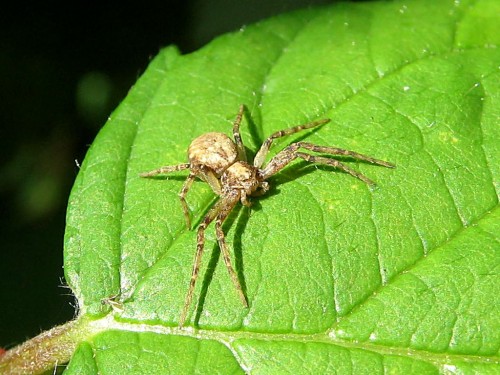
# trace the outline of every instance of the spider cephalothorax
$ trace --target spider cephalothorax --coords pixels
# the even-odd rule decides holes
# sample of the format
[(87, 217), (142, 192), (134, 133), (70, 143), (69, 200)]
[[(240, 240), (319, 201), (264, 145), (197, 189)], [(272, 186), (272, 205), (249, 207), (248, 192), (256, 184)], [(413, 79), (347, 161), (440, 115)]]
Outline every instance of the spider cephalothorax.
[(216, 235), (225, 264), (238, 295), (244, 306), (249, 307), (237, 276), (231, 264), (230, 257), (225, 240), (222, 224), (236, 204), (240, 202), (249, 207), (248, 197), (265, 194), (269, 188), (266, 180), (297, 158), (313, 163), (325, 164), (338, 168), (370, 185), (375, 184), (370, 179), (335, 159), (313, 155), (298, 151), (302, 149), (325, 154), (346, 156), (386, 167), (394, 167), (393, 164), (351, 151), (327, 146), (320, 146), (306, 142), (294, 142), (279, 152), (264, 166), (264, 161), (274, 140), (278, 138), (328, 123), (330, 119), (318, 120), (276, 132), (266, 139), (254, 158), (253, 164), (248, 164), (239, 129), (245, 108), (242, 104), (233, 126), (234, 142), (226, 134), (213, 132), (204, 134), (193, 140), (188, 150), (189, 163), (162, 167), (140, 175), (146, 177), (188, 169), (190, 172), (179, 194), (188, 228), (191, 226), (189, 212), (185, 197), (196, 176), (208, 183), (219, 199), (204, 218), (198, 227), (197, 246), (190, 283), (179, 322), (179, 327), (183, 327), (192, 298), (196, 281), (198, 277), (205, 240), (204, 235), (206, 227), (215, 220)]
[(236, 193), (239, 195), (239, 199), (244, 205), (249, 206), (249, 202), (247, 200), (247, 196), (252, 196), (259, 188), (261, 193), (268, 190), (268, 184), (263, 177), (260, 170), (244, 161), (238, 161), (227, 168), (227, 170), (221, 175), (222, 196), (228, 196)]

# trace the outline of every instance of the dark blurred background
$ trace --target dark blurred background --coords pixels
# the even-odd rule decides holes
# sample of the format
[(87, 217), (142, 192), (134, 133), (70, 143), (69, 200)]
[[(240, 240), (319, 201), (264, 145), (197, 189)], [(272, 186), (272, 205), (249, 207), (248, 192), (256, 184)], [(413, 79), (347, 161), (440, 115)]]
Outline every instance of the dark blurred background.
[(62, 252), (66, 205), (71, 187), (87, 149), (110, 113), (126, 95), (128, 90), (147, 67), (149, 60), (164, 46), (176, 44), (184, 54), (196, 50), (218, 35), (270, 16), (300, 8), (333, 2), (317, 0), (251, 0), (171, 1), (137, 3), (132, 5), (85, 2), (57, 2), (10, 3), (0, 13), (0, 329), (0, 347), (9, 348), (53, 326), (69, 320), (74, 316), (73, 297), (64, 285)]

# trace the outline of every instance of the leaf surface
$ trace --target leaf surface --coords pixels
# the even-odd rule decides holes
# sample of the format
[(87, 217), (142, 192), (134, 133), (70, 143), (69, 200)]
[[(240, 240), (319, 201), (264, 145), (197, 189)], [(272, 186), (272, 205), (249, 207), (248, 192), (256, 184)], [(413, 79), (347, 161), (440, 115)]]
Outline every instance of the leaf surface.
[[(341, 4), (282, 15), (220, 37), (195, 53), (182, 56), (173, 48), (165, 48), (154, 60), (96, 138), (85, 159), (70, 197), (65, 240), (65, 270), (67, 281), (77, 296), (82, 315), (101, 323), (99, 332), (81, 344), (68, 368), (68, 373), (156, 373), (160, 372), (285, 373), (440, 373), (448, 371), (497, 372), (500, 341), (499, 245), (500, 221), (498, 207), (500, 88), (500, 5), (495, 1), (426, 1)], [(397, 164), (396, 170), (342, 160), (378, 183), (375, 189), (333, 168), (295, 162), (269, 180), (272, 188), (266, 196), (254, 200), (253, 208), (235, 208), (224, 227), (236, 269), (251, 306), (242, 308), (221, 258), (212, 225), (207, 229), (205, 254), (187, 324), (197, 329), (176, 329), (189, 281), (196, 244), (196, 231), (187, 231), (178, 195), (187, 173), (180, 172), (156, 179), (141, 179), (138, 174), (161, 166), (185, 163), (187, 148), (194, 137), (210, 131), (229, 133), (241, 102), (251, 111), (242, 124), (242, 139), (252, 156), (267, 136), (280, 129), (322, 118), (332, 118), (332, 122), (318, 129), (278, 140), (269, 157), (296, 139), (349, 149)], [(207, 184), (196, 182), (187, 197), (195, 225), (200, 222), (215, 198)]]

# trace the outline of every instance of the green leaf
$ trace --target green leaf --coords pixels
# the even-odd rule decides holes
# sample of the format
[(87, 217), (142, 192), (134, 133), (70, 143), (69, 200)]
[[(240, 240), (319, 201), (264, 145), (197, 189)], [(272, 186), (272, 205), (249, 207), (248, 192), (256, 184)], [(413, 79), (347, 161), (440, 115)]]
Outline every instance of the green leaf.
[[(103, 128), (86, 156), (69, 201), (65, 246), (65, 274), (78, 300), (89, 333), (71, 360), (67, 373), (219, 373), (441, 373), (445, 372), (492, 373), (499, 371), (500, 319), (499, 267), (500, 263), (500, 214), (498, 207), (500, 164), (500, 5), (496, 0), (462, 1), (415, 1), (348, 3), (283, 15), (223, 36), (196, 52), (182, 56), (172, 47), (159, 54)], [(208, 228), (204, 258), (187, 324), (196, 328), (176, 328), (189, 282), (196, 242), (196, 231), (187, 231), (178, 197), (186, 173), (181, 172), (156, 179), (141, 179), (138, 174), (161, 166), (184, 163), (191, 139), (210, 130), (229, 134), (240, 103), (246, 104), (251, 114), (242, 124), (242, 137), (251, 154), (274, 131), (321, 118), (332, 118), (332, 122), (317, 130), (278, 140), (272, 155), (296, 139), (353, 150), (397, 164), (396, 170), (344, 160), (377, 183), (376, 190), (336, 169), (295, 162), (270, 180), (271, 191), (248, 208), (236, 208), (224, 227), (236, 268), (251, 306), (242, 308), (219, 254), (213, 227)], [(196, 182), (187, 197), (196, 225), (216, 198), (206, 184)]]

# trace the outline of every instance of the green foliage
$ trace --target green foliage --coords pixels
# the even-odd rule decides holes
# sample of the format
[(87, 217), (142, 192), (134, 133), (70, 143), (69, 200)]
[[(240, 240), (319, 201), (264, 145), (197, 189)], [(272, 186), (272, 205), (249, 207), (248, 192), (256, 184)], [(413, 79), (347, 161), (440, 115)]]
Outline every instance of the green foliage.
[[(79, 346), (67, 373), (179, 373), (183, 372), (260, 373), (440, 373), (448, 371), (492, 373), (498, 370), (500, 339), (500, 296), (498, 285), (500, 223), (498, 201), (500, 166), (500, 6), (496, 0), (472, 1), (416, 1), (348, 3), (283, 15), (220, 37), (199, 51), (182, 57), (173, 47), (160, 52), (96, 138), (83, 164), (69, 201), (65, 247), (65, 275), (80, 304), (81, 315), (110, 323)], [(240, 103), (245, 103), (252, 113), (242, 126), (243, 141), (252, 153), (271, 132), (319, 118), (331, 118), (333, 122), (305, 135), (310, 142), (350, 149), (397, 164), (394, 170), (358, 163), (353, 166), (379, 184), (375, 190), (337, 170), (297, 162), (271, 179), (271, 193), (255, 201), (252, 209), (236, 209), (225, 228), (235, 263), (251, 307), (243, 309), (220, 258), (213, 228), (209, 227), (204, 261), (187, 324), (201, 330), (176, 329), (189, 282), (196, 241), (196, 231), (187, 231), (178, 197), (185, 172), (158, 179), (140, 179), (139, 173), (161, 166), (186, 162), (186, 149), (193, 138), (210, 130), (229, 133)], [(208, 186), (197, 182), (187, 198), (197, 224), (215, 199)], [(123, 305), (123, 312), (100, 302), (112, 295)], [(278, 141), (273, 152), (301, 136)]]

